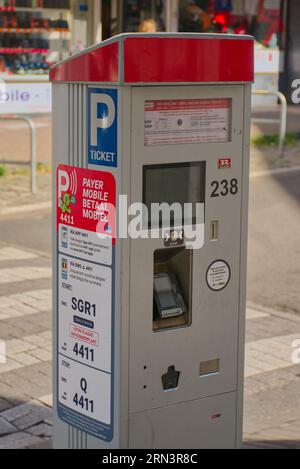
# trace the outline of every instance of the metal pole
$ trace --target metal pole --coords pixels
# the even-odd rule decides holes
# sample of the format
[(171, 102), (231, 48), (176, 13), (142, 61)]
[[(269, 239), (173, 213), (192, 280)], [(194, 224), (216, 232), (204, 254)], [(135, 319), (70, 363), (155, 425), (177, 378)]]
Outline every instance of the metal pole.
[(28, 117), (24, 116), (8, 116), (0, 116), (0, 120), (20, 120), (26, 122), (29, 128), (30, 132), (30, 146), (31, 158), (30, 162), (26, 163), (22, 162), (8, 162), (11, 164), (16, 164), (27, 165), (31, 167), (30, 178), (30, 183), (32, 195), (37, 193), (36, 180), (36, 127), (32, 119)]
[(281, 103), (280, 127), (280, 145), (279, 143), (280, 158), (284, 158), (285, 143), (285, 139), (287, 131), (287, 100), (285, 96), (280, 92), (277, 93), (278, 97)]
[[(280, 158), (284, 158), (285, 144), (285, 139), (287, 131), (287, 114), (288, 108), (287, 101), (286, 97), (282, 93), (278, 91), (258, 90), (253, 90), (252, 93), (258, 95), (272, 95), (277, 96), (280, 101), (281, 106), (280, 117), (280, 122), (279, 145), (279, 152)], [(270, 119), (265, 119), (266, 124)], [(261, 122), (264, 120), (260, 120)]]
[(93, 44), (98, 43), (102, 41), (102, 0), (93, 0)]
[(24, 116), (17, 116), (16, 119), (18, 119), (22, 120), (27, 123), (30, 131), (30, 146), (31, 158), (30, 162), (31, 170), (30, 182), (31, 186), (31, 190), (32, 194), (36, 194), (37, 190), (36, 189), (36, 127), (32, 119), (28, 117)]

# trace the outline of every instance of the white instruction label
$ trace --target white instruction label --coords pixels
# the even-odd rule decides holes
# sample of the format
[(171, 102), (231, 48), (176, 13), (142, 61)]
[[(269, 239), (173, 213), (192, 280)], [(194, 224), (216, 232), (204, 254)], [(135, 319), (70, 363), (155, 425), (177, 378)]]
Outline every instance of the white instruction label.
[(58, 349), (60, 354), (94, 368), (110, 373), (111, 369), (111, 310), (112, 272), (111, 268), (91, 263), (66, 256), (60, 254), (59, 261), (60, 286), (59, 291), (59, 340)]
[(145, 106), (145, 146), (211, 142), (226, 142), (230, 141), (231, 118), (232, 99), (189, 99), (187, 100), (164, 100), (146, 101)]
[[(58, 305), (58, 357), (59, 361), (58, 372), (58, 402), (69, 410), (62, 410), (62, 416), (75, 426), (79, 425), (84, 430), (95, 435), (108, 434), (111, 420), (112, 356), (111, 358), (112, 324), (112, 271), (110, 267), (103, 266), (61, 254), (58, 257), (59, 290)], [(83, 416), (80, 421), (76, 415), (71, 413), (70, 410)]]
[(60, 252), (95, 262), (110, 266), (112, 263), (112, 237), (101, 238), (98, 233), (97, 233), (79, 228), (74, 228), (61, 224), (59, 226), (59, 242)]
[[(107, 425), (111, 423), (111, 375), (101, 372), (96, 372), (91, 368), (83, 366), (72, 360), (61, 357), (59, 359), (59, 374), (60, 378), (59, 385), (59, 399), (62, 404), (84, 416)], [(84, 420), (82, 420), (80, 425), (84, 425)], [(87, 428), (88, 431), (88, 424), (86, 424)]]
[(209, 288), (214, 291), (221, 291), (225, 289), (229, 283), (231, 277), (231, 273), (229, 265), (223, 260), (219, 260), (211, 264), (207, 272), (207, 283)]

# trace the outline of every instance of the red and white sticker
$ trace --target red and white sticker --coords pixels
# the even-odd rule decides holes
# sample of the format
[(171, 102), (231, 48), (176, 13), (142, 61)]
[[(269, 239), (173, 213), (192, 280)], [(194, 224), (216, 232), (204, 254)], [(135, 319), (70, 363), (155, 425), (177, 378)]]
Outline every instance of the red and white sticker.
[(228, 142), (230, 138), (232, 99), (196, 99), (174, 100), (166, 100), (146, 101), (145, 106), (145, 136), (144, 140), (145, 146), (211, 142)]
[[(110, 172), (88, 170), (64, 165), (60, 165), (57, 169), (57, 225), (62, 224), (90, 231), (99, 232), (103, 229), (103, 233), (107, 235), (109, 234), (113, 237), (115, 228), (114, 223), (116, 200), (116, 184), (114, 176)], [(110, 223), (111, 226), (106, 226)]]
[(231, 169), (232, 165), (232, 161), (231, 158), (223, 158), (218, 160), (218, 169)]
[(88, 170), (64, 165), (60, 165), (57, 170), (57, 226), (59, 238), (59, 249), (61, 253), (68, 254), (105, 265), (112, 265), (112, 248), (116, 240), (116, 184), (114, 176), (110, 172)]
[(78, 341), (84, 342), (94, 346), (99, 346), (99, 334), (96, 333), (88, 329), (72, 324), (70, 326), (70, 337)]

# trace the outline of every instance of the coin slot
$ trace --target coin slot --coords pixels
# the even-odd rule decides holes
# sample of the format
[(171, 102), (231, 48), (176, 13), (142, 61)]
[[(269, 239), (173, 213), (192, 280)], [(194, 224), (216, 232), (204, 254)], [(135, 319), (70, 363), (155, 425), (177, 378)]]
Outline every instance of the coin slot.
[(217, 221), (213, 221), (211, 222), (210, 237), (211, 241), (217, 241), (219, 238), (219, 222)]

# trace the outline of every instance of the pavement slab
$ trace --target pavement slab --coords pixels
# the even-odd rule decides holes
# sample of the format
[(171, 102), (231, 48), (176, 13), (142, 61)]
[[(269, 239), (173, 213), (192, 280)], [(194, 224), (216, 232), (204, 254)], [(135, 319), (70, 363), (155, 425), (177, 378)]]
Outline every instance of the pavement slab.
[(13, 433), (17, 432), (17, 428), (4, 419), (5, 418), (0, 417), (0, 436), (7, 435)]
[(30, 448), (36, 445), (43, 443), (43, 441), (41, 438), (34, 436), (29, 433), (25, 432), (17, 432), (19, 433), (14, 433), (0, 438), (0, 449), (23, 449)]

